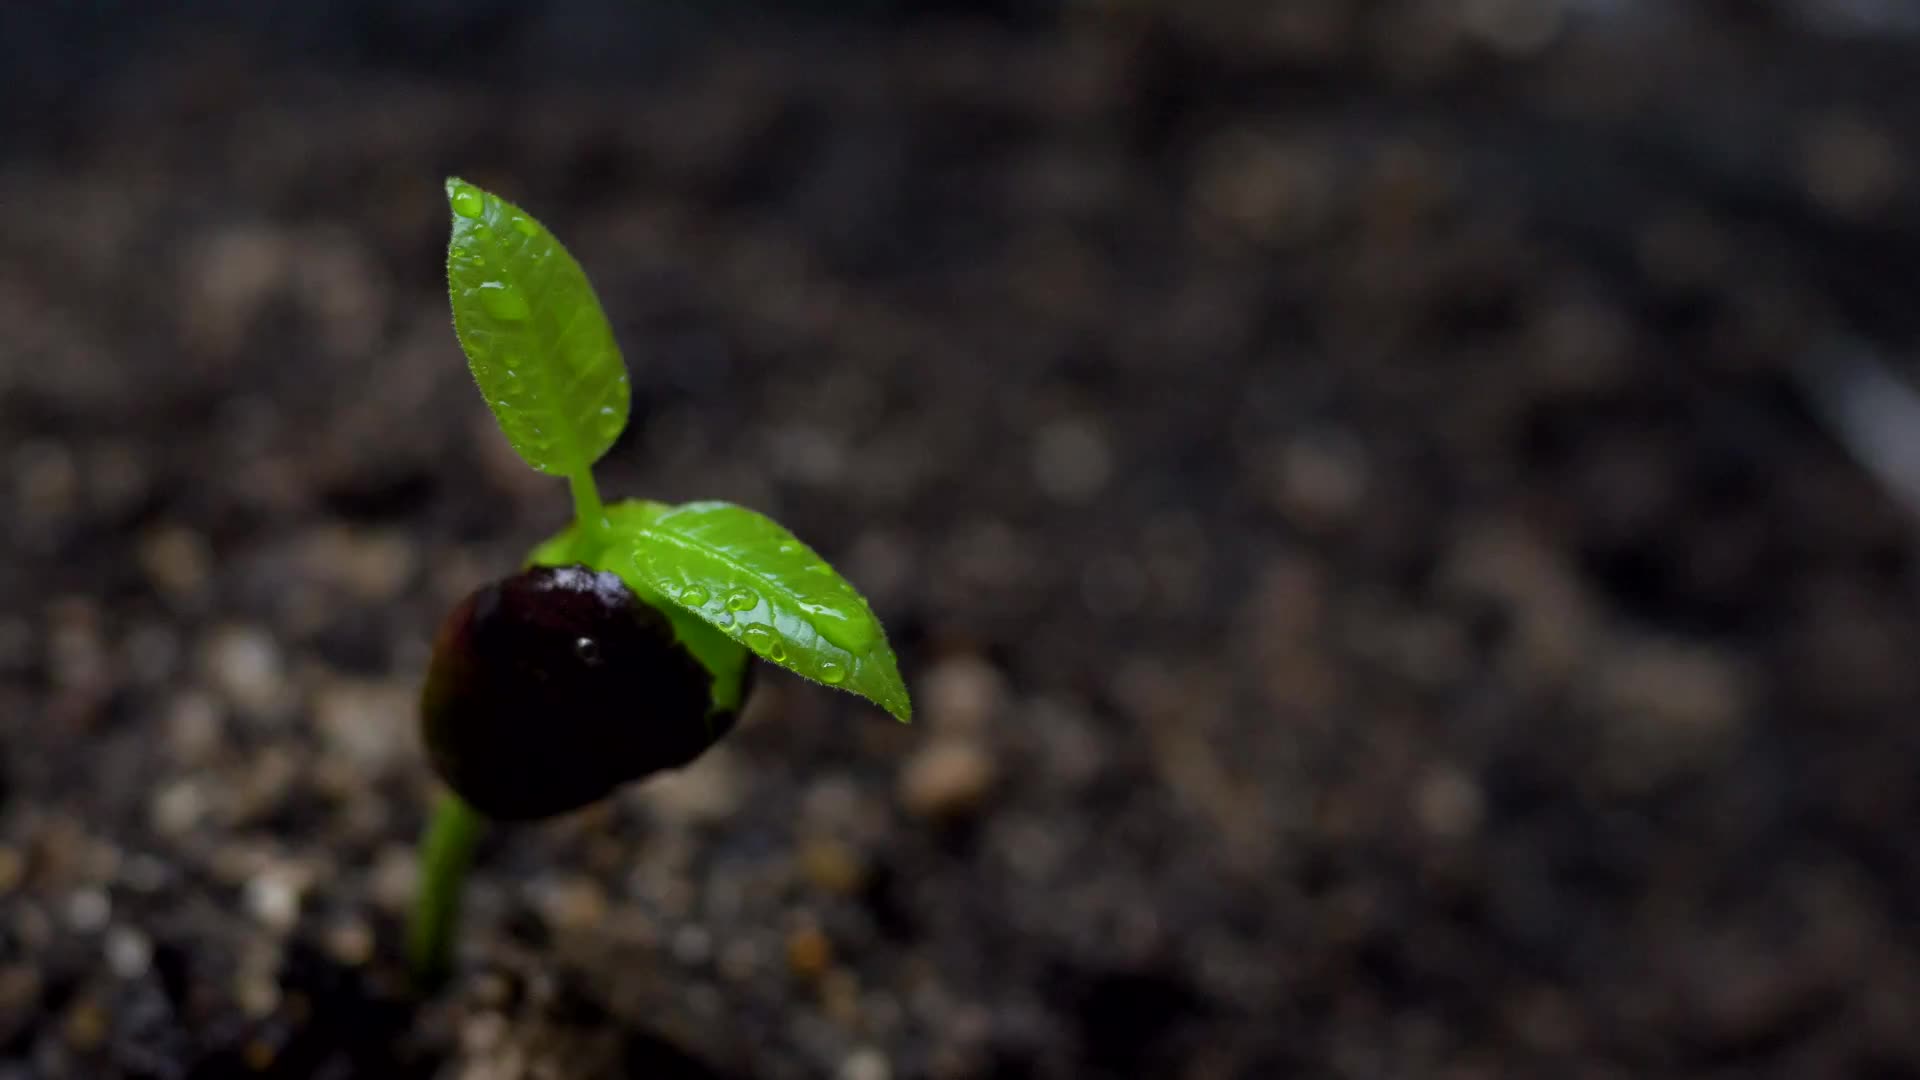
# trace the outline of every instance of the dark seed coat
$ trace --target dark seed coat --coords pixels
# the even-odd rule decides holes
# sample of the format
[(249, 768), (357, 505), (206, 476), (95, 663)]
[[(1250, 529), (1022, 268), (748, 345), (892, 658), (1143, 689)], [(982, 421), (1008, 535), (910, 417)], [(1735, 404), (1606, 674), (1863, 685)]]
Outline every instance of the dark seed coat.
[(634, 595), (616, 575), (579, 566), (532, 568), (479, 589), (454, 608), (439, 630), (422, 697), (421, 728), (432, 766), (452, 789), (479, 811), (498, 820), (532, 820), (560, 814), (592, 804), (627, 782), (691, 762), (733, 727), (734, 714), (711, 711), (710, 675), (676, 639), (668, 618)]

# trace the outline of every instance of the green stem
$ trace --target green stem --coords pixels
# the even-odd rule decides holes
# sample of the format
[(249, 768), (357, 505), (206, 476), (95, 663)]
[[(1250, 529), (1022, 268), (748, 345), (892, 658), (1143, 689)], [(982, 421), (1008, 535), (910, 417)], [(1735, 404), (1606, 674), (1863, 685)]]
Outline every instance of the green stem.
[(449, 791), (439, 798), (421, 842), (418, 893), (408, 936), (408, 959), (416, 982), (424, 988), (436, 987), (450, 974), (453, 943), (458, 922), (461, 894), (477, 841), (485, 825), (485, 818)]
[(604, 539), (608, 529), (604, 508), (591, 471), (590, 466), (570, 475), (569, 479), (577, 522), (582, 536), (592, 548), (597, 548)]

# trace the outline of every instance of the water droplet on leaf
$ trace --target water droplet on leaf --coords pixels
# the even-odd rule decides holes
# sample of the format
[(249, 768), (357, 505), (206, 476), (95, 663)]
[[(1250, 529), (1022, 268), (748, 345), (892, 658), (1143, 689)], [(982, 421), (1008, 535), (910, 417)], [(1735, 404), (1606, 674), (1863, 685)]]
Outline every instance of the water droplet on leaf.
[(531, 237), (536, 234), (537, 229), (534, 223), (524, 215), (517, 214), (512, 217), (512, 226), (524, 236)]
[(773, 633), (765, 627), (755, 625), (746, 627), (742, 634), (749, 647), (761, 652), (769, 652), (776, 644)]
[(861, 612), (848, 613), (837, 607), (803, 602), (801, 607), (818, 633), (829, 642), (856, 655), (864, 654), (871, 646), (875, 637), (872, 621), (858, 617)]
[(689, 586), (681, 591), (679, 598), (681, 603), (689, 607), (698, 607), (704, 605), (710, 597), (705, 589), (698, 586)]
[(731, 610), (745, 612), (759, 605), (759, 598), (749, 591), (743, 590), (736, 590), (728, 595), (726, 599), (727, 605)]
[(464, 185), (455, 189), (451, 196), (451, 206), (456, 213), (467, 218), (479, 218), (484, 208), (484, 197), (481, 192), (469, 185)]
[(831, 661), (823, 661), (820, 668), (819, 677), (821, 681), (829, 685), (838, 685), (844, 682), (847, 676), (846, 670), (838, 663)]
[(787, 658), (787, 653), (783, 645), (776, 640), (771, 645), (767, 646), (767, 654), (770, 659), (775, 662), (784, 662)]

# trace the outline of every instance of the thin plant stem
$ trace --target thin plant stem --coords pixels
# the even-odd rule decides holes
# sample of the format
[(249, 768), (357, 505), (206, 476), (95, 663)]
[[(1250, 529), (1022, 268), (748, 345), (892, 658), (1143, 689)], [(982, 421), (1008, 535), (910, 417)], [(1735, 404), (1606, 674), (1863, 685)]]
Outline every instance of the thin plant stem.
[(596, 547), (603, 541), (607, 531), (607, 523), (604, 508), (590, 468), (584, 468), (569, 477), (576, 518), (581, 535), (592, 546)]
[(420, 880), (407, 943), (410, 967), (416, 983), (427, 989), (440, 985), (451, 971), (453, 943), (459, 919), (461, 896), (475, 847), (486, 823), (484, 817), (452, 793), (446, 791), (437, 802), (420, 844)]

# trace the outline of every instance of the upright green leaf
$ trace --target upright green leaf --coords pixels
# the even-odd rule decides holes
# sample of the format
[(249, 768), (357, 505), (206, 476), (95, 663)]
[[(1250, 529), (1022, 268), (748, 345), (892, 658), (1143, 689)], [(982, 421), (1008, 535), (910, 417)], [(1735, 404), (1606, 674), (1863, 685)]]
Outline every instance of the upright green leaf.
[(536, 471), (565, 476), (582, 475), (616, 440), (628, 420), (630, 399), (627, 371), (599, 302), (579, 264), (541, 224), (514, 205), (455, 177), (445, 184), (453, 214), (447, 271), (455, 328), (478, 386), (512, 446)]
[(531, 566), (559, 566), (577, 563), (616, 574), (640, 597), (669, 618), (679, 642), (701, 662), (711, 677), (712, 705), (717, 710), (738, 710), (744, 695), (744, 676), (749, 654), (742, 646), (675, 603), (668, 602), (636, 572), (630, 554), (638, 535), (669, 506), (646, 500), (626, 500), (605, 506), (606, 527), (600, 539), (588, 540), (576, 523), (536, 547), (527, 560)]
[(759, 514), (725, 502), (693, 502), (658, 514), (635, 535), (631, 562), (635, 574), (652, 591), (687, 610), (768, 661), (815, 681), (863, 696), (904, 722), (910, 719), (911, 703), (881, 626), (863, 598), (827, 564), (783, 527)]

